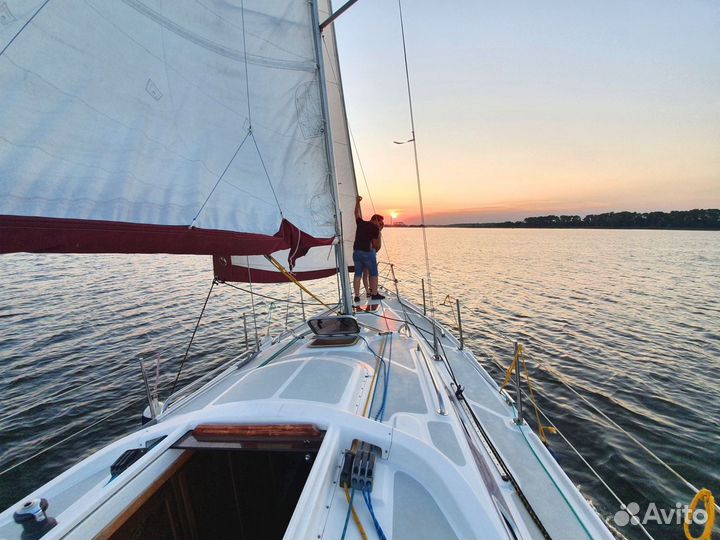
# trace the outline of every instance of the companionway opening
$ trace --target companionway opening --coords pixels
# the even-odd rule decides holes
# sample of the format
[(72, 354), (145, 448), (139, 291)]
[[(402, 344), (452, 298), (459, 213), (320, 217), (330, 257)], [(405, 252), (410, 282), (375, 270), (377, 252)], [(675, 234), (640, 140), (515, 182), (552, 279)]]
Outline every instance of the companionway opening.
[(286, 436), (279, 445), (272, 441), (222, 440), (209, 441), (195, 438), (191, 431), (174, 447), (185, 449), (184, 463), (159, 485), (152, 488), (139, 499), (145, 501), (129, 515), (121, 516), (113, 526), (114, 531), (108, 538), (113, 540), (140, 539), (178, 540), (211, 538), (219, 540), (230, 539), (258, 539), (283, 538), (318, 452), (323, 433), (311, 440), (299, 438), (290, 442)]

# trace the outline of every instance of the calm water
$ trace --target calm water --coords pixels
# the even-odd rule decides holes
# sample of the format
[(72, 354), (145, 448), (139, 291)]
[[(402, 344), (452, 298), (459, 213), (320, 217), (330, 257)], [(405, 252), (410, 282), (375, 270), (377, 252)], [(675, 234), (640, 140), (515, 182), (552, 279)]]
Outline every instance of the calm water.
[[(720, 234), (711, 232), (655, 231), (512, 230), (429, 229), (435, 305), (442, 320), (452, 323), (452, 310), (440, 305), (448, 293), (462, 301), (466, 342), (497, 381), (503, 375), (494, 362), (508, 365), (516, 339), (525, 345), (541, 406), (602, 476), (628, 502), (671, 508), (693, 496), (683, 485), (558, 381), (557, 370), (586, 398), (655, 451), (693, 483), (720, 493)], [(4, 508), (100, 447), (137, 426), (144, 403), (139, 358), (161, 359), (161, 388), (169, 389), (212, 281), (209, 257), (27, 255), (0, 256), (0, 361), (4, 370), (0, 383), (0, 472), (50, 445), (56, 447), (0, 476), (0, 506)], [(248, 293), (216, 285), (180, 380), (188, 381), (245, 350), (242, 314), (247, 313), (251, 337), (254, 333)], [(386, 256), (396, 264), (402, 293), (420, 301), (419, 278), (425, 272), (420, 229), (385, 229)], [(608, 519), (619, 509), (617, 503), (557, 436), (550, 445), (576, 484)], [(272, 334), (301, 319), (299, 306), (261, 299), (256, 315), (261, 336), (270, 321)], [(287, 285), (254, 287), (255, 292), (298, 301), (298, 293)], [(335, 278), (309, 283), (326, 300), (337, 298)], [(657, 538), (682, 538), (680, 527), (650, 527)], [(636, 526), (620, 528), (628, 538), (643, 538)], [(63, 439), (83, 428), (77, 438)]]

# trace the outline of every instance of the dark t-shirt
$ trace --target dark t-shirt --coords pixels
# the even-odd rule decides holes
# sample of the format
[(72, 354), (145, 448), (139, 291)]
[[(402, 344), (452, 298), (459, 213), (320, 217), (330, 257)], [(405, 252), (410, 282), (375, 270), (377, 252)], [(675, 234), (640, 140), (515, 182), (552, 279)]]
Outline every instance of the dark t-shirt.
[(353, 248), (354, 250), (367, 251), (371, 251), (371, 247), (372, 245), (371, 240), (379, 238), (380, 231), (378, 226), (371, 222), (357, 218), (356, 221), (357, 226), (355, 239)]

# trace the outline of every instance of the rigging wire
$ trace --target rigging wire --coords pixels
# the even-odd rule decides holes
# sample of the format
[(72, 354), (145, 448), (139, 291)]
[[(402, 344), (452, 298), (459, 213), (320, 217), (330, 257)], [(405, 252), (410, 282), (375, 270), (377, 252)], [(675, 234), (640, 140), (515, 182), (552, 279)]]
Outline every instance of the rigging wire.
[(205, 207), (207, 203), (224, 177), (227, 172), (237, 156), (241, 149), (244, 145), (247, 139), (251, 135), (251, 131), (248, 130), (244, 137), (235, 151), (232, 157), (228, 163), (223, 171), (218, 178), (215, 184), (203, 203), (193, 219), (189, 227), (192, 228)]
[[(272, 301), (279, 302), (287, 302), (288, 304), (305, 305), (315, 305), (320, 306), (325, 304), (317, 302), (311, 302), (297, 301), (285, 300), (256, 292), (252, 293), (250, 290), (246, 289), (225, 281), (218, 281), (219, 284), (227, 286), (249, 294), (253, 294), (258, 297), (264, 298)], [(301, 295), (302, 297), (302, 290), (300, 290)]]
[(44, 7), (48, 4), (50, 0), (45, 0), (45, 1), (26, 22), (22, 26), (18, 31), (9, 41), (4, 48), (0, 52), (0, 56), (2, 56), (15, 40), (26, 28), (35, 18)]
[(241, 23), (242, 27), (243, 49), (244, 57), (245, 79), (246, 87), (247, 105), (248, 113), (249, 131), (253, 130), (252, 129), (251, 106), (250, 102), (249, 79), (248, 68), (247, 49), (246, 38), (245, 17), (244, 0), (241, 0), (240, 4), (241, 10)]
[[(556, 431), (561, 437), (601, 483), (615, 499), (619, 503), (621, 508), (626, 508), (626, 505), (615, 492), (576, 448), (566, 437), (563, 432), (559, 429), (545, 413), (543, 410), (538, 407), (539, 412), (543, 417)], [(645, 528), (642, 523), (637, 523), (641, 528), (643, 532), (650, 540), (655, 540), (652, 536)]]
[(28, 462), (34, 459), (65, 442), (66, 442), (97, 425), (107, 420), (132, 406), (136, 406), (142, 402), (143, 399), (134, 401), (111, 413), (103, 417), (82, 429), (43, 449), (15, 464), (1, 471), (0, 472), (0, 477)]
[[(371, 193), (365, 172), (360, 156), (354, 136), (354, 135), (348, 123), (348, 131), (350, 138), (360, 169), (369, 199), (373, 210), (373, 214), (376, 214), (377, 212)], [(388, 263), (392, 263), (386, 241), (383, 240), (382, 244)]]
[(330, 310), (331, 306), (322, 302), (319, 297), (312, 292), (295, 277), (292, 272), (285, 269), (283, 265), (276, 259), (271, 255), (265, 255), (265, 258), (284, 276), (293, 283), (297, 285), (300, 289), (304, 291), (313, 298)]
[(288, 289), (286, 303), (286, 308), (285, 321), (284, 328), (286, 332), (288, 327), (289, 311), (290, 303), (291, 287), (292, 283), (288, 283)]
[[(548, 371), (556, 375), (563, 385), (583, 401), (587, 405), (611, 424), (636, 444), (679, 480), (687, 487), (696, 493), (701, 490), (686, 479), (677, 471), (636, 437), (621, 426), (618, 423), (597, 407), (568, 384), (560, 373), (553, 369), (548, 369)], [(715, 506), (720, 512), (720, 507), (716, 502)]]
[[(537, 364), (542, 366), (543, 369), (556, 375), (560, 382), (564, 385), (597, 413), (602, 416), (624, 434), (648, 453), (682, 482), (693, 491), (698, 492), (698, 488), (688, 481), (674, 469), (640, 441), (580, 394), (566, 381), (564, 377), (555, 370), (543, 364)], [(615, 499), (618, 502), (622, 505), (624, 504), (620, 498), (597, 472), (557, 426), (552, 421), (542, 409), (538, 406), (537, 408), (542, 416), (557, 432), (561, 437)], [(407, 322), (416, 329), (421, 331), (421, 335), (428, 345), (430, 345), (429, 340), (424, 334), (430, 332), (419, 327), (412, 319), (408, 318)], [(490, 354), (488, 356), (497, 367), (504, 371), (505, 369), (495, 357)], [(444, 356), (446, 356), (442, 340), (438, 340)], [(643, 527), (643, 531), (648, 538), (654, 538)], [(375, 314), (377, 316), (400, 322), (398, 319), (393, 319), (389, 317)], [(522, 394), (527, 396), (526, 392), (521, 390)], [(451, 369), (448, 362), (447, 361), (448, 368)], [(454, 375), (450, 376), (455, 380)], [(460, 399), (465, 399), (464, 396)]]
[(269, 173), (255, 137), (254, 132), (251, 131), (250, 134), (252, 140), (254, 144), (261, 164), (276, 203), (280, 214), (280, 217), (284, 219), (284, 214), (271, 179)]
[[(539, 368), (555, 376), (561, 384), (574, 394), (590, 408), (596, 413), (601, 416), (643, 450), (674, 476), (682, 483), (691, 490), (696, 493), (700, 490), (685, 478), (676, 470), (641, 441), (610, 417), (581, 394), (568, 382), (567, 378), (554, 368), (546, 363), (536, 362)], [(487, 355), (500, 370), (506, 370), (492, 354)], [(507, 336), (501, 336), (495, 332), (491, 333), (505, 340)], [(549, 421), (548, 417), (540, 410), (541, 414)], [(584, 460), (579, 452), (576, 451), (577, 455)], [(716, 508), (720, 511), (720, 506), (716, 504)], [(553, 427), (558, 428), (551, 422), (550, 422)], [(564, 440), (562, 433), (558, 430)]]
[[(617, 494), (607, 483), (597, 471), (571, 442), (542, 409), (540, 406), (536, 406), (536, 409), (545, 420), (565, 442), (597, 479), (607, 490), (616, 501), (620, 504), (621, 508), (625, 508), (626, 504), (622, 500)], [(491, 353), (486, 356), (501, 370), (505, 369), (497, 359)], [(640, 522), (639, 524), (644, 534), (651, 540), (655, 540), (652, 536)], [(527, 398), (528, 395), (526, 391), (520, 389), (521, 394)]]
[(251, 111), (251, 103), (249, 85), (248, 56), (246, 36), (244, 0), (241, 0), (240, 4), (241, 10), (242, 35), (244, 60), (245, 76), (248, 116), (248, 132), (254, 144), (256, 151), (264, 172), (279, 211), (280, 217), (284, 219), (283, 211), (278, 198), (256, 139), (253, 130)]
[(249, 257), (246, 256), (246, 263), (248, 270), (248, 277), (250, 289), (251, 305), (253, 317), (253, 321), (255, 338), (255, 348), (259, 347), (258, 331), (257, 326), (257, 319), (254, 299), (252, 279), (251, 276), (251, 268), (249, 262)]
[(79, 386), (67, 389), (51, 396), (47, 400), (41, 401), (36, 401), (20, 410), (2, 417), (2, 420), (5, 421), (28, 412), (30, 409), (51, 403), (55, 403), (61, 398), (67, 394), (74, 393), (83, 388), (98, 382), (97, 380), (91, 380)]
[[(377, 213), (373, 198), (369, 186), (366, 175), (352, 130), (346, 116), (346, 123), (351, 144), (360, 169), (369, 199), (373, 210), (373, 214)], [(337, 81), (340, 79), (334, 68), (333, 62), (328, 62), (334, 77)], [(382, 243), (388, 261), (391, 261), (386, 242), (384, 240)], [(325, 34), (321, 34), (322, 42), (328, 55), (330, 54), (325, 38)], [(357, 190), (357, 181), (356, 184), (356, 192)]]
[(421, 225), (425, 257), (426, 275), (428, 282), (428, 295), (430, 307), (430, 318), (434, 320), (434, 308), (428, 246), (421, 184), (415, 127), (413, 107), (407, 55), (405, 34), (401, 0), (398, 0), (399, 16), (402, 41), (406, 81), (412, 138), (410, 139), (413, 147), (418, 196), (421, 219)]
[(174, 392), (187, 357), (202, 318), (212, 292), (217, 280), (213, 278), (210, 289), (208, 293), (199, 316), (187, 347), (183, 358), (180, 365), (176, 376), (170, 391), (169, 395), (172, 395)]

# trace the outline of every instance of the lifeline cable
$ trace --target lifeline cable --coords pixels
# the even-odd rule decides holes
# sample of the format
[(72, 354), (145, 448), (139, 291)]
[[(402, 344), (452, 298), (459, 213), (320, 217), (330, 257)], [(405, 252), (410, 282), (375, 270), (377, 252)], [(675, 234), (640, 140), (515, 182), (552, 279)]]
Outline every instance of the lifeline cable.
[[(261, 294), (257, 292), (253, 292), (254, 296), (256, 296), (277, 302), (281, 302), (290, 304), (303, 305), (324, 305), (326, 304), (319, 303), (298, 301), (284, 300), (279, 298)], [(249, 290), (232, 284), (227, 282), (218, 280), (218, 284), (226, 285), (230, 287), (246, 293), (250, 294)]]
[[(583, 396), (576, 390), (572, 386), (562, 374), (553, 367), (545, 363), (538, 363), (538, 366), (543, 370), (554, 375), (559, 381), (564, 386), (594, 411), (615, 427), (619, 431), (631, 440), (652, 457), (691, 490), (696, 493), (701, 490), (684, 478), (681, 474), (638, 439), (621, 426), (614, 420)], [(506, 369), (500, 365), (493, 357), (493, 361), (502, 370)], [(720, 512), (720, 506), (715, 502), (715, 508)], [(496, 336), (500, 335), (495, 332), (492, 333)], [(504, 338), (501, 334), (499, 337)]]
[(195, 336), (200, 323), (214, 286), (217, 282), (217, 280), (213, 279), (210, 289), (204, 303), (199, 317), (198, 318), (189, 343), (187, 347), (171, 389), (169, 395), (173, 394), (180, 376), (182, 370)]
[(253, 284), (251, 274), (251, 267), (249, 261), (249, 259), (246, 255), (246, 263), (248, 270), (248, 277), (250, 289), (251, 305), (252, 312), (253, 316), (253, 322), (255, 338), (255, 348), (259, 350), (259, 342), (257, 324), (257, 318), (254, 299), (253, 288)]
[(109, 414), (103, 417), (89, 425), (51, 445), (45, 448), (0, 472), (0, 476), (4, 475), (54, 448), (99, 424), (120, 413), (132, 406), (136, 406), (144, 401), (145, 398), (132, 402)]
[[(624, 502), (580, 452), (567, 438), (564, 434), (553, 422), (541, 408), (537, 405), (537, 409), (543, 418), (568, 445), (571, 449), (612, 496), (622, 507), (626, 506)], [(502, 371), (506, 370), (492, 354), (486, 356)], [(655, 540), (652, 536), (641, 523), (639, 525), (642, 531), (650, 540)], [(527, 393), (521, 389), (521, 394), (527, 396)]]

